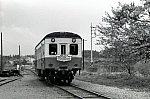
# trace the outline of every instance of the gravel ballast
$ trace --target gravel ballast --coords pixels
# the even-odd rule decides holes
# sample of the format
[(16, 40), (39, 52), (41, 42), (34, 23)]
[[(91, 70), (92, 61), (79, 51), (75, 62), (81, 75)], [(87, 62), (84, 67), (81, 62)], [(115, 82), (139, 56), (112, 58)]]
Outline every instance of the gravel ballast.
[(111, 87), (103, 85), (95, 84), (90, 83), (92, 82), (86, 82), (77, 80), (73, 80), (73, 84), (75, 84), (83, 88), (97, 92), (105, 96), (110, 97), (112, 98), (110, 99), (150, 99), (150, 93), (148, 92), (140, 92), (134, 91), (130, 89), (124, 88), (125, 89), (121, 89), (116, 87)]

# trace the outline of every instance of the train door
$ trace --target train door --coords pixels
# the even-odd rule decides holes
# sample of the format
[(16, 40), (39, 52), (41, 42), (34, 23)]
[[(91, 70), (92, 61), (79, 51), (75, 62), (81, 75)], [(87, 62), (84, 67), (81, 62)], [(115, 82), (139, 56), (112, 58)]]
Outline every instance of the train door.
[(67, 53), (67, 44), (61, 44), (60, 47), (60, 51), (61, 55), (66, 55)]

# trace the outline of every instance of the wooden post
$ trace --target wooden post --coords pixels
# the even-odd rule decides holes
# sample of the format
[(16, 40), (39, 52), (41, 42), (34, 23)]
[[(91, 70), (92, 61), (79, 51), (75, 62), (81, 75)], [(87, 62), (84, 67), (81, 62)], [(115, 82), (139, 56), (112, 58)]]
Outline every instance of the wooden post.
[(2, 31), (1, 33), (1, 65), (0, 74), (2, 74), (3, 68), (3, 46), (2, 43), (3, 45), (2, 40)]
[(20, 44), (19, 47), (19, 72), (21, 68), (21, 64), (20, 55)]
[(83, 41), (83, 55), (82, 53), (83, 57), (82, 55), (83, 59), (82, 57), (83, 61), (83, 71), (84, 69), (84, 38)]

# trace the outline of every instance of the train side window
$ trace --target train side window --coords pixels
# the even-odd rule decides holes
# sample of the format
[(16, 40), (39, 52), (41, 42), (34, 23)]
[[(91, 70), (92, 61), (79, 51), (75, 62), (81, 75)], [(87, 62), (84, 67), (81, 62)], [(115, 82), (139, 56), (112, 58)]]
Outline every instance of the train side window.
[(70, 55), (78, 55), (78, 44), (70, 44)]
[(57, 44), (49, 44), (49, 55), (56, 55), (57, 53)]

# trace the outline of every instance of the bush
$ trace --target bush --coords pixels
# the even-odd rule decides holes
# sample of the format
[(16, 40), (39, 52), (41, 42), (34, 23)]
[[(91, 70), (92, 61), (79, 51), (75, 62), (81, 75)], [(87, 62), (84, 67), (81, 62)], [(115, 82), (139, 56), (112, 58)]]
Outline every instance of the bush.
[(150, 62), (145, 63), (143, 62), (138, 62), (135, 66), (135, 70), (137, 71), (141, 74), (145, 76), (146, 76), (150, 75)]

